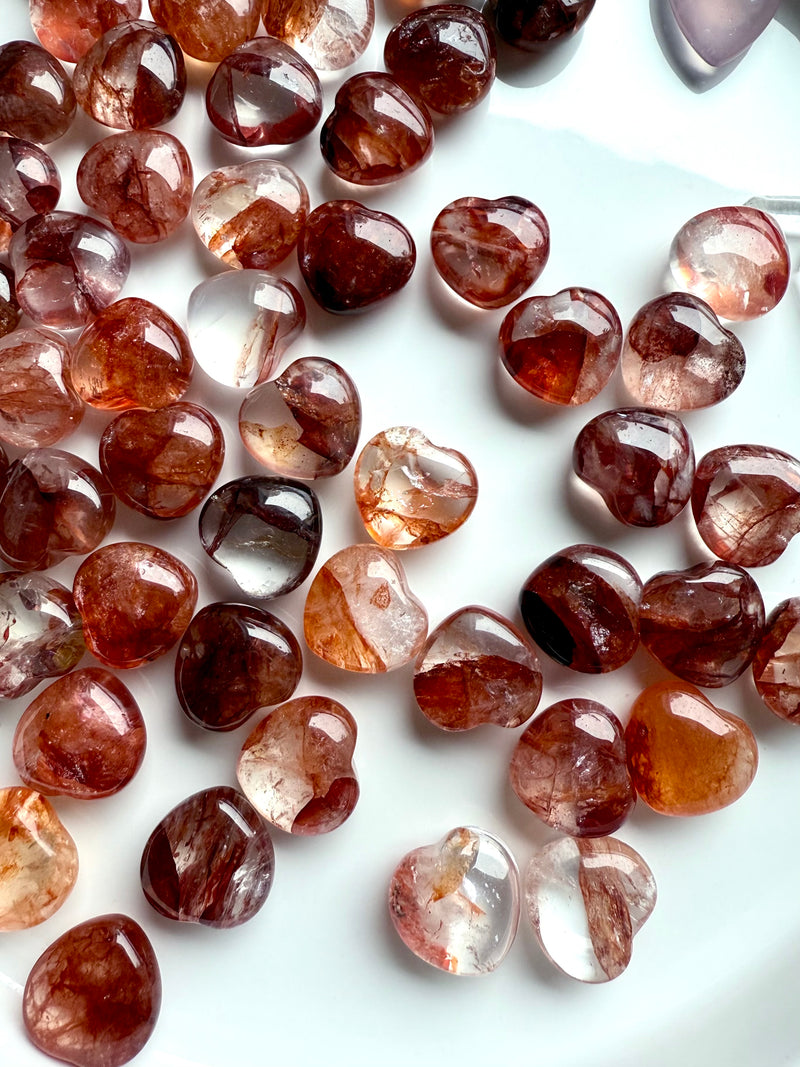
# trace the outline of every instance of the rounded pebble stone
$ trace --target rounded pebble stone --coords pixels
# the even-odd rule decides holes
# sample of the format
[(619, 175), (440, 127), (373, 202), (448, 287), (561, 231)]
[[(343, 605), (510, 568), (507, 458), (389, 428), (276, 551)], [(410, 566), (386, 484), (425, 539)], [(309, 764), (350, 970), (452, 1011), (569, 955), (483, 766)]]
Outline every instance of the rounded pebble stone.
[(65, 339), (52, 330), (34, 327), (18, 329), (0, 339), (0, 440), (18, 448), (46, 447), (55, 444), (71, 434), (81, 423), (84, 411), (82, 402), (73, 385), (71, 369), (71, 347)]
[(0, 47), (0, 129), (11, 136), (28, 140), (40, 145), (49, 143), (63, 136), (70, 127), (76, 112), (76, 99), (71, 80), (59, 61), (40, 45), (27, 41), (12, 41)]
[(235, 49), (256, 35), (259, 23), (261, 0), (202, 0), (202, 7), (198, 7), (197, 0), (150, 0), (150, 10), (153, 19), (162, 29), (174, 36), (184, 53), (196, 59), (208, 62), (220, 62)]
[(55, 209), (61, 193), (61, 182), (58, 170), (50, 155), (33, 142), (13, 137), (2, 137), (0, 141), (0, 219), (5, 220), (14, 230), (26, 220), (37, 214), (45, 214)]
[(119, 23), (133, 19), (138, 19), (141, 13), (141, 0), (30, 0), (30, 15), (32, 28), (45, 48), (60, 60), (71, 63), (77, 62), (103, 33)]

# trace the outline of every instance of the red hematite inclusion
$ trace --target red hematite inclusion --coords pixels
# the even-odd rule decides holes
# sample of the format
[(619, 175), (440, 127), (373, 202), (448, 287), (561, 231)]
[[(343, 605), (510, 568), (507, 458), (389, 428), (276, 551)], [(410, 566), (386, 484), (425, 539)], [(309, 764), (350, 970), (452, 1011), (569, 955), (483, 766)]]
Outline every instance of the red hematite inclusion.
[(765, 705), (776, 715), (791, 723), (800, 724), (800, 598), (795, 597), (784, 601), (777, 605), (766, 621), (764, 633), (752, 663), (752, 672), (756, 688)]
[(79, 425), (83, 417), (83, 405), (73, 386), (70, 368), (70, 346), (59, 334), (45, 328), (26, 328), (13, 331), (0, 340), (0, 440), (19, 448), (53, 445), (72, 433)]
[(103, 33), (117, 24), (132, 19), (138, 19), (141, 12), (141, 0), (30, 0), (30, 13), (32, 28), (44, 47), (61, 61), (76, 63)]
[(258, 28), (260, 0), (203, 0), (200, 6), (196, 0), (150, 0), (150, 11), (155, 22), (163, 29), (175, 37), (184, 53), (194, 58), (210, 62), (219, 62), (240, 45), (255, 35)]
[(0, 48), (0, 129), (9, 135), (41, 144), (46, 144), (62, 136), (72, 123), (76, 109), (76, 97), (69, 77), (60, 63), (48, 51), (36, 44), (26, 41), (13, 41)]

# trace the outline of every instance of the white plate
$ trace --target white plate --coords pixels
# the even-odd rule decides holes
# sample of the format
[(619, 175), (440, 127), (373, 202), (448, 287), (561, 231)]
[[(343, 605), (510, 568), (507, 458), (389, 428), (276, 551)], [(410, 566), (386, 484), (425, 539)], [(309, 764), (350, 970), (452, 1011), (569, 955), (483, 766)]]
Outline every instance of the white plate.
[[(800, 733), (763, 710), (748, 677), (711, 698), (748, 719), (759, 740), (762, 761), (754, 785), (741, 801), (717, 815), (686, 821), (659, 818), (640, 805), (618, 835), (642, 853), (656, 875), (660, 898), (624, 976), (603, 987), (584, 987), (550, 968), (524, 923), (506, 963), (488, 979), (459, 980), (424, 966), (408, 953), (389, 925), (385, 899), (390, 872), (403, 853), (461, 824), (478, 824), (506, 839), (522, 866), (548, 833), (508, 790), (505, 767), (517, 735), (487, 728), (464, 736), (439, 734), (414, 710), (408, 668), (387, 678), (350, 676), (315, 661), (309, 652), (299, 693), (326, 692), (348, 705), (359, 723), (357, 762), (363, 793), (352, 819), (329, 837), (295, 840), (276, 831), (276, 885), (263, 911), (243, 928), (221, 931), (179, 926), (157, 916), (141, 896), (138, 868), (142, 845), (159, 819), (177, 802), (207, 784), (234, 783), (234, 760), (249, 726), (222, 737), (194, 729), (177, 708), (170, 657), (124, 676), (145, 713), (150, 741), (143, 769), (121, 795), (94, 803), (54, 802), (79, 847), (82, 872), (64, 908), (39, 928), (0, 937), (0, 1063), (28, 1067), (48, 1062), (27, 1043), (20, 1021), (20, 988), (39, 953), (66, 928), (94, 915), (120, 909), (144, 924), (163, 968), (164, 1000), (158, 1028), (137, 1062), (144, 1067), (213, 1067), (270, 1063), (291, 1067), (503, 1062), (568, 1067), (630, 1065), (761, 1067), (800, 1062), (796, 993), (800, 950), (800, 850), (797, 845)], [(724, 81), (702, 94), (687, 88), (670, 68), (656, 41), (646, 3), (602, 0), (567, 57), (514, 72), (477, 111), (439, 125), (436, 151), (423, 170), (392, 186), (363, 191), (347, 186), (323, 169), (315, 135), (281, 154), (308, 183), (313, 205), (336, 196), (354, 197), (396, 214), (413, 231), (419, 251), (416, 273), (403, 293), (367, 315), (342, 319), (323, 314), (308, 299), (309, 325), (285, 358), (318, 353), (343, 363), (359, 385), (364, 405), (364, 439), (392, 424), (409, 423), (471, 457), (480, 478), (479, 506), (461, 532), (403, 559), (412, 587), (428, 608), (432, 626), (461, 604), (481, 603), (514, 617), (520, 583), (553, 550), (578, 541), (597, 541), (626, 555), (643, 576), (707, 558), (686, 513), (661, 531), (629, 531), (586, 505), (569, 476), (572, 441), (589, 417), (627, 401), (619, 378), (584, 409), (544, 411), (497, 371), (496, 334), (503, 312), (481, 312), (457, 301), (434, 274), (427, 246), (430, 224), (441, 206), (460, 195), (527, 195), (545, 211), (552, 228), (552, 257), (534, 291), (548, 294), (573, 283), (598, 289), (615, 303), (624, 322), (663, 289), (669, 240), (683, 222), (698, 211), (760, 193), (800, 193), (800, 147), (796, 117), (800, 44), (786, 26), (776, 21)], [(748, 355), (743, 385), (722, 406), (686, 416), (698, 456), (720, 444), (750, 441), (800, 453), (800, 306), (794, 285), (774, 314), (737, 328)], [(218, 269), (187, 225), (164, 245), (137, 249), (125, 294), (150, 297), (183, 322), (190, 289)], [(241, 598), (198, 547), (195, 517), (160, 525), (121, 509), (109, 541), (130, 537), (162, 543), (197, 568), (202, 602)], [(624, 718), (638, 690), (660, 672), (641, 651), (628, 668), (596, 679), (546, 665), (543, 705), (568, 695), (597, 696)], [(202, 93), (210, 68), (190, 61), (192, 94), (170, 128), (189, 146), (198, 180), (212, 168), (252, 156), (223, 142), (205, 122)], [(353, 540), (363, 540), (348, 473), (318, 486), (326, 523), (320, 561)], [(238, 442), (235, 417), (240, 398), (198, 372), (187, 398), (210, 405), (224, 424), (229, 452), (221, 481), (257, 469)], [(64, 177), (63, 208), (81, 210), (72, 177), (83, 151), (104, 132), (83, 116), (52, 150)], [(800, 591), (800, 540), (776, 564), (753, 572), (769, 608)], [(15, 783), (10, 740), (25, 699), (0, 709), (0, 782)], [(96, 439), (106, 420), (91, 412), (82, 431), (63, 445), (96, 461)], [(30, 37), (25, 0), (3, 0), (5, 36)], [(268, 606), (301, 634), (304, 589)], [(375, 39), (355, 70), (378, 69), (389, 16), (382, 9)], [(341, 77), (325, 77), (326, 114)], [(62, 564), (54, 574), (69, 583), (77, 564)], [(299, 284), (293, 258), (285, 272)]]

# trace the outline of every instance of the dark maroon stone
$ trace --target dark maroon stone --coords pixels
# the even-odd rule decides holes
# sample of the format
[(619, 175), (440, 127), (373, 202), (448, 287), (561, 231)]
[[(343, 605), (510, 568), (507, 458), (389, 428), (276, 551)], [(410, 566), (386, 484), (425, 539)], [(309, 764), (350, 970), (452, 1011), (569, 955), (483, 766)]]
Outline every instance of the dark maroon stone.
[(76, 112), (76, 98), (69, 77), (60, 63), (41, 46), (27, 41), (13, 41), (0, 48), (0, 129), (13, 136), (41, 144), (48, 143), (62, 136), (70, 126)]
[(523, 50), (536, 52), (553, 45), (573, 35), (579, 31), (594, 8), (595, 0), (495, 0), (495, 26), (500, 37), (508, 43)]
[(15, 137), (0, 138), (0, 218), (6, 221), (14, 230), (34, 215), (48, 213), (56, 207), (60, 196), (61, 184), (59, 173), (50, 155), (33, 142)]
[(297, 639), (283, 622), (271, 613), (250, 605), (215, 602), (205, 607), (194, 617), (180, 643), (175, 664), (175, 685), (180, 704), (189, 718), (198, 725), (210, 730), (224, 731), (234, 729), (246, 721), (256, 710), (288, 700), (296, 689), (302, 670), (302, 654)]

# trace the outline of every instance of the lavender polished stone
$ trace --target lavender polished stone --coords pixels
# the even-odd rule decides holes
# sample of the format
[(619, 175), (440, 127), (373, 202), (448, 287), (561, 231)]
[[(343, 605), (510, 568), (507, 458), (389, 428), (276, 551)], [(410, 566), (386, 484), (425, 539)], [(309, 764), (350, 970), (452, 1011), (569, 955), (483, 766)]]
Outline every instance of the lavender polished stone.
[(733, 60), (748, 48), (766, 28), (780, 7), (780, 0), (669, 0), (671, 8), (679, 27), (689, 43), (703, 60), (713, 67), (719, 67)]

